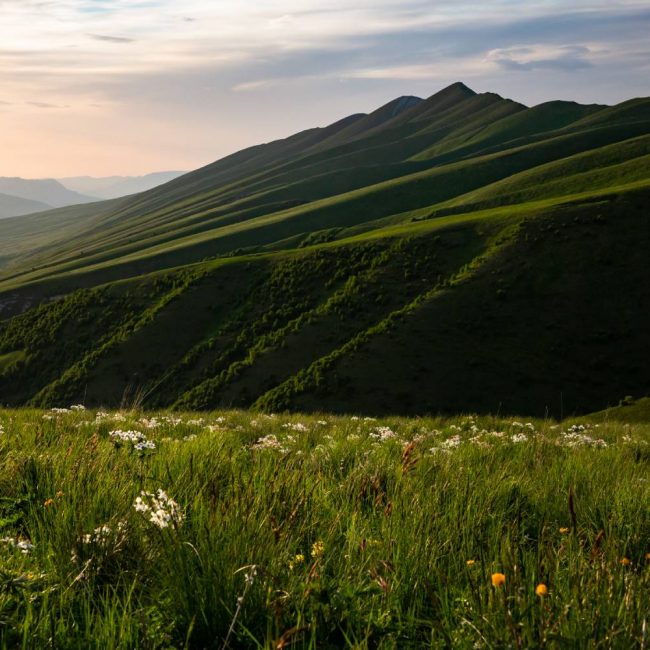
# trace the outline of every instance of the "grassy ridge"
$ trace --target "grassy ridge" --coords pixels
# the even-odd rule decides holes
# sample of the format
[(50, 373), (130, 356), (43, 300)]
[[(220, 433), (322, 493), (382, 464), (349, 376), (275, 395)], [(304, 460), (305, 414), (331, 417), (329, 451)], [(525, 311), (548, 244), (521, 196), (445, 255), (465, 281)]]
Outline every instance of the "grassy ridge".
[[(52, 275), (90, 273), (91, 269), (119, 265), (111, 279), (186, 263), (244, 248), (267, 246), (320, 229), (353, 226), (447, 201), (533, 168), (589, 151), (597, 154), (590, 164), (588, 154), (575, 164), (594, 169), (601, 167), (597, 149), (648, 133), (647, 100), (638, 100), (615, 107), (583, 106), (568, 102), (553, 102), (529, 109), (489, 93), (478, 95), (458, 83), (422, 102), (397, 100), (367, 117), (354, 116), (324, 129), (314, 129), (281, 141), (246, 150), (146, 193), (131, 198), (0, 223), (0, 257), (5, 257), (5, 282), (0, 282), (0, 289), (9, 290), (26, 283), (42, 282)], [(555, 192), (566, 195), (605, 184), (605, 180), (586, 182), (577, 178), (574, 187), (567, 179)], [(544, 179), (527, 177), (525, 186), (531, 195), (544, 191)], [(647, 163), (635, 166), (636, 178), (647, 175)], [(525, 192), (511, 195), (511, 200), (527, 201)], [(632, 152), (620, 164), (638, 155)]]
[[(0, 644), (4, 647), (221, 648), (227, 638), (232, 647), (362, 648), (481, 647), (644, 647), (650, 573), (650, 489), (647, 483), (650, 435), (647, 424), (522, 422), (493, 418), (367, 420), (333, 416), (267, 417), (238, 411), (176, 416), (139, 413), (0, 411), (0, 490)], [(157, 512), (146, 509), (152, 500), (141, 492), (165, 491)]]

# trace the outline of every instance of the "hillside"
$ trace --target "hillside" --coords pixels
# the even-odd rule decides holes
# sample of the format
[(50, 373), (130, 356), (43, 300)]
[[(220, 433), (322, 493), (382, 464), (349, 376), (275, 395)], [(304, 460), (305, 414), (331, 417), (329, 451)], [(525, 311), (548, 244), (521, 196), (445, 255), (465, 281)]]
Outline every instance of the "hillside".
[(413, 414), (466, 411), (563, 415), (601, 410), (628, 395), (650, 395), (650, 377), (642, 360), (650, 358), (650, 341), (645, 315), (650, 309), (650, 214), (650, 100), (635, 100), (613, 107), (553, 101), (530, 109), (492, 93), (477, 94), (458, 83), (428, 98), (400, 97), (368, 115), (358, 115), (275, 142), (248, 149), (137, 196), (0, 221), (0, 367), (0, 394), (4, 403), (46, 405), (74, 403), (118, 405), (124, 401), (194, 410), (227, 406), (344, 412)]

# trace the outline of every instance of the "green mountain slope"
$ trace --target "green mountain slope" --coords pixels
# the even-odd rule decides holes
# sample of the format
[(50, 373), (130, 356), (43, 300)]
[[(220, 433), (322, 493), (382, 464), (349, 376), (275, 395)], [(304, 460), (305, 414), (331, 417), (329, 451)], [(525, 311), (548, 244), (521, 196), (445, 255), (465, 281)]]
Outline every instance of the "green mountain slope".
[(0, 337), (0, 400), (13, 404), (55, 405), (75, 401), (116, 406), (124, 401), (192, 409), (233, 406), (285, 409), (412, 413), (466, 410), (561, 414), (598, 411), (626, 396), (650, 394), (650, 378), (641, 360), (650, 358), (645, 314), (650, 308), (650, 219), (646, 208), (650, 194), (650, 116), (645, 99), (608, 107), (554, 101), (530, 109), (490, 93), (477, 94), (460, 83), (423, 100), (402, 97), (367, 115), (358, 115), (272, 143), (250, 148), (140, 195), (0, 222)]

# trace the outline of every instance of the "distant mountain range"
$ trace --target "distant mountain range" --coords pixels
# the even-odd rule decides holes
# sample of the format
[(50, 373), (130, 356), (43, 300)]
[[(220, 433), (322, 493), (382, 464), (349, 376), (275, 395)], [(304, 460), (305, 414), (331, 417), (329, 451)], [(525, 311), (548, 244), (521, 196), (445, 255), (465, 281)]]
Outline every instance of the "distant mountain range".
[(41, 202), (21, 198), (16, 196), (0, 193), (0, 219), (16, 216), (24, 215), (51, 209), (51, 206)]
[(69, 190), (54, 179), (41, 179), (35, 180), (12, 177), (0, 177), (0, 206), (0, 218), (22, 215), (44, 210), (91, 202), (98, 199)]
[(177, 178), (185, 173), (181, 171), (158, 172), (136, 177), (130, 176), (90, 177), (91, 176), (71, 177), (58, 179), (60, 183), (70, 190), (102, 199), (108, 199), (117, 198), (145, 191)]
[(648, 315), (650, 311), (650, 98), (636, 98), (611, 107), (554, 101), (531, 107), (457, 83), (425, 99), (401, 96), (369, 114), (355, 114), (328, 126), (244, 150), (150, 190), (132, 196), (0, 221), (0, 397), (10, 404), (66, 405), (84, 399), (87, 404), (163, 406), (197, 409), (225, 406), (366, 413), (487, 412), (560, 415), (598, 410), (627, 396), (650, 395)]
[(154, 173), (140, 177), (116, 176), (102, 178), (84, 177), (75, 177), (60, 179), (26, 179), (15, 177), (0, 177), (0, 218), (20, 216), (52, 209), (122, 197), (148, 190), (180, 176), (183, 172), (170, 171)]

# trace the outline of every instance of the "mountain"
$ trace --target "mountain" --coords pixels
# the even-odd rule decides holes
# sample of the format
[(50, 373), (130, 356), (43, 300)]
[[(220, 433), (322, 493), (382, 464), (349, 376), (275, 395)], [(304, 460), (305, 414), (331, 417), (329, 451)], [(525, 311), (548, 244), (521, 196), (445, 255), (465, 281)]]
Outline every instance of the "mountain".
[(97, 199), (67, 189), (57, 181), (50, 179), (27, 179), (8, 177), (0, 177), (0, 192), (11, 196), (41, 203), (51, 208), (62, 207), (95, 201)]
[(33, 201), (5, 194), (0, 194), (0, 219), (10, 217), (33, 213), (50, 209), (53, 207), (37, 201)]
[(650, 214), (650, 99), (635, 99), (613, 107), (557, 101), (530, 108), (492, 93), (476, 93), (463, 84), (455, 84), (425, 99), (399, 98), (367, 115), (359, 114), (273, 142), (251, 147), (136, 196), (2, 220), (0, 229), (0, 395), (9, 404), (61, 405), (78, 401), (115, 406), (123, 402), (201, 410), (218, 406), (408, 414), (467, 411), (563, 415), (601, 410), (627, 396), (650, 395), (646, 315), (650, 309)]
[(116, 176), (95, 178), (87, 176), (58, 179), (61, 184), (70, 190), (102, 199), (108, 199), (117, 198), (145, 191), (163, 184), (184, 174), (186, 172), (174, 171), (152, 173), (142, 176), (131, 177), (127, 176)]

